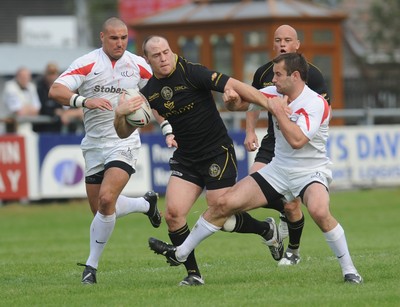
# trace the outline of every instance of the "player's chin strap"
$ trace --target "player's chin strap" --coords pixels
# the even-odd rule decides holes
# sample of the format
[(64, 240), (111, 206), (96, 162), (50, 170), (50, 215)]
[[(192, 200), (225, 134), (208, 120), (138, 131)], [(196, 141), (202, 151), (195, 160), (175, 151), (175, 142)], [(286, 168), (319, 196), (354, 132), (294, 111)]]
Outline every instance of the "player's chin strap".
[(164, 120), (160, 125), (161, 130), (163, 135), (166, 136), (167, 136), (173, 133), (173, 131), (172, 127), (168, 121), (169, 120)]

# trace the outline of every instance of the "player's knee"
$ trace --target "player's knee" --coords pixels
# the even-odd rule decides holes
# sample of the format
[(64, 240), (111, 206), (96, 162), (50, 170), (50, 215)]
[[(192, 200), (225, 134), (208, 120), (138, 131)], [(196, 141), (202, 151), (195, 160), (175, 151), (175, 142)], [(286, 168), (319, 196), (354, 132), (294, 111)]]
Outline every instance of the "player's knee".
[(295, 202), (289, 202), (284, 205), (284, 207), (285, 215), (290, 219), (288, 220), (292, 220), (300, 216), (301, 218), (302, 214), (301, 207), (301, 203), (299, 202), (293, 201)]
[(99, 199), (98, 203), (99, 211), (102, 212), (110, 211), (111, 209), (115, 207), (116, 199), (109, 194), (111, 193), (106, 193), (99, 195)]
[(215, 214), (213, 215), (220, 217), (229, 217), (232, 215), (232, 211), (230, 207), (230, 202), (229, 198), (225, 195), (223, 195), (218, 198), (216, 205), (212, 208)]
[(180, 222), (180, 220), (184, 220), (185, 219), (185, 215), (176, 207), (169, 205), (168, 205), (164, 213), (164, 217), (168, 225), (171, 226)]

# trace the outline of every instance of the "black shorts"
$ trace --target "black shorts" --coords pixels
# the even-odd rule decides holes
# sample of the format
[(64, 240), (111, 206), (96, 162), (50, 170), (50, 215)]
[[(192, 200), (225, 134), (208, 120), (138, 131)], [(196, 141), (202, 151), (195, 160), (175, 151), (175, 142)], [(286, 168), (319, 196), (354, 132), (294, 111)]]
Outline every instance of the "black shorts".
[(268, 133), (262, 140), (261, 144), (255, 157), (254, 161), (256, 162), (260, 162), (266, 164), (270, 163), (274, 155), (275, 139), (273, 135), (273, 137), (269, 137)]
[(171, 176), (175, 176), (187, 181), (194, 183), (202, 188), (206, 187), (207, 190), (214, 190), (233, 186), (236, 182), (237, 176), (237, 164), (235, 152), (233, 145), (232, 144), (225, 146), (221, 146), (222, 150), (217, 150), (215, 155), (210, 155), (202, 160), (190, 161), (178, 156), (171, 158), (169, 162), (171, 171)]
[(135, 173), (135, 169), (131, 168), (133, 167), (131, 166), (126, 163), (122, 161), (111, 161), (105, 165), (105, 169), (97, 173), (90, 176), (86, 176), (85, 179), (85, 183), (88, 184), (101, 184), (103, 180), (105, 171), (110, 168), (112, 167), (116, 167), (126, 171), (129, 176), (129, 177), (133, 174)]

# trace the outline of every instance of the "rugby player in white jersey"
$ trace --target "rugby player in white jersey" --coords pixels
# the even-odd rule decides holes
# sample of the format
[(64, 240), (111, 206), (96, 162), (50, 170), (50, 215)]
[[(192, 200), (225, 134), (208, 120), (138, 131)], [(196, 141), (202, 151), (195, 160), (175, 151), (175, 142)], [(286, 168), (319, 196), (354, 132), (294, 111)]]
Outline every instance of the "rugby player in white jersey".
[[(157, 195), (152, 191), (147, 192), (143, 197), (129, 198), (120, 194), (128, 182), (131, 175), (135, 172), (135, 168), (141, 143), (138, 131), (134, 132), (129, 138), (121, 139), (117, 136), (113, 123), (114, 119), (114, 110), (118, 103), (118, 96), (125, 88), (143, 88), (152, 74), (151, 69), (144, 59), (126, 50), (128, 39), (128, 28), (120, 19), (113, 17), (104, 22), (100, 37), (103, 46), (75, 60), (66, 71), (62, 73), (50, 88), (49, 97), (66, 106), (83, 109), (84, 114), (85, 136), (81, 142), (81, 146), (85, 161), (85, 176), (86, 190), (90, 207), (94, 215), (90, 228), (90, 254), (85, 264), (79, 264), (85, 267), (82, 277), (82, 284), (93, 284), (97, 282), (96, 275), (99, 260), (115, 226), (116, 219), (136, 211), (147, 215), (153, 227), (160, 227), (161, 217), (157, 207)], [(143, 102), (141, 98), (132, 98), (134, 102), (134, 109), (138, 109)]]
[[(153, 238), (149, 239), (150, 248), (158, 254), (165, 256), (171, 265), (179, 265), (200, 242), (221, 229), (226, 221), (232, 214), (257, 208), (283, 197), (290, 201), (299, 196), (307, 208), (310, 215), (323, 233), (326, 240), (339, 262), (345, 282), (359, 284), (363, 281), (352, 261), (347, 244), (343, 228), (331, 214), (329, 208), (329, 194), (328, 187), (331, 180), (330, 161), (326, 153), (326, 147), (330, 114), (330, 107), (324, 98), (309, 88), (306, 84), (308, 69), (307, 61), (301, 54), (293, 53), (280, 54), (274, 61), (274, 68), (273, 86), (261, 90), (267, 98), (266, 109), (272, 113), (276, 139), (275, 156), (271, 162), (256, 172), (249, 175), (237, 183), (218, 199), (216, 206), (210, 206), (199, 219), (189, 235), (181, 245), (175, 246)], [(231, 90), (224, 93), (224, 99), (229, 110), (248, 110), (248, 103), (242, 100), (236, 92)]]

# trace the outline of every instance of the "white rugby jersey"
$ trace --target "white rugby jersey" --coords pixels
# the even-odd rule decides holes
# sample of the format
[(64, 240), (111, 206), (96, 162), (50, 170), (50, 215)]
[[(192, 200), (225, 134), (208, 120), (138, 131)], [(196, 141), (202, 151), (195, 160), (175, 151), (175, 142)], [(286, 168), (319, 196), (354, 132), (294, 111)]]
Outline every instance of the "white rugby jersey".
[[(313, 168), (326, 165), (331, 162), (327, 156), (326, 147), (328, 136), (330, 108), (325, 99), (317, 93), (312, 90), (306, 85), (301, 94), (287, 106), (291, 107), (292, 113), (289, 117), (291, 121), (295, 122), (310, 141), (300, 149), (293, 149), (284, 137), (279, 128), (278, 122), (273, 115), (274, 130), (276, 139), (275, 148), (275, 156), (272, 161), (280, 166), (287, 168)], [(268, 97), (283, 96), (276, 91), (276, 86), (270, 86), (259, 90)]]
[[(88, 98), (97, 97), (108, 99), (111, 103), (115, 111), (118, 102), (118, 96), (123, 89), (144, 87), (148, 80), (153, 75), (150, 67), (143, 58), (128, 51), (117, 61), (111, 61), (109, 57), (105, 54), (101, 47), (75, 60), (65, 72), (64, 71), (55, 82), (60, 83), (67, 87), (72, 91), (76, 91), (81, 95)], [(84, 121), (86, 136), (96, 138), (105, 137), (118, 138), (113, 124), (114, 120), (114, 111), (106, 111), (95, 109), (90, 109), (84, 108)], [(137, 129), (132, 135), (132, 137), (138, 134)]]

